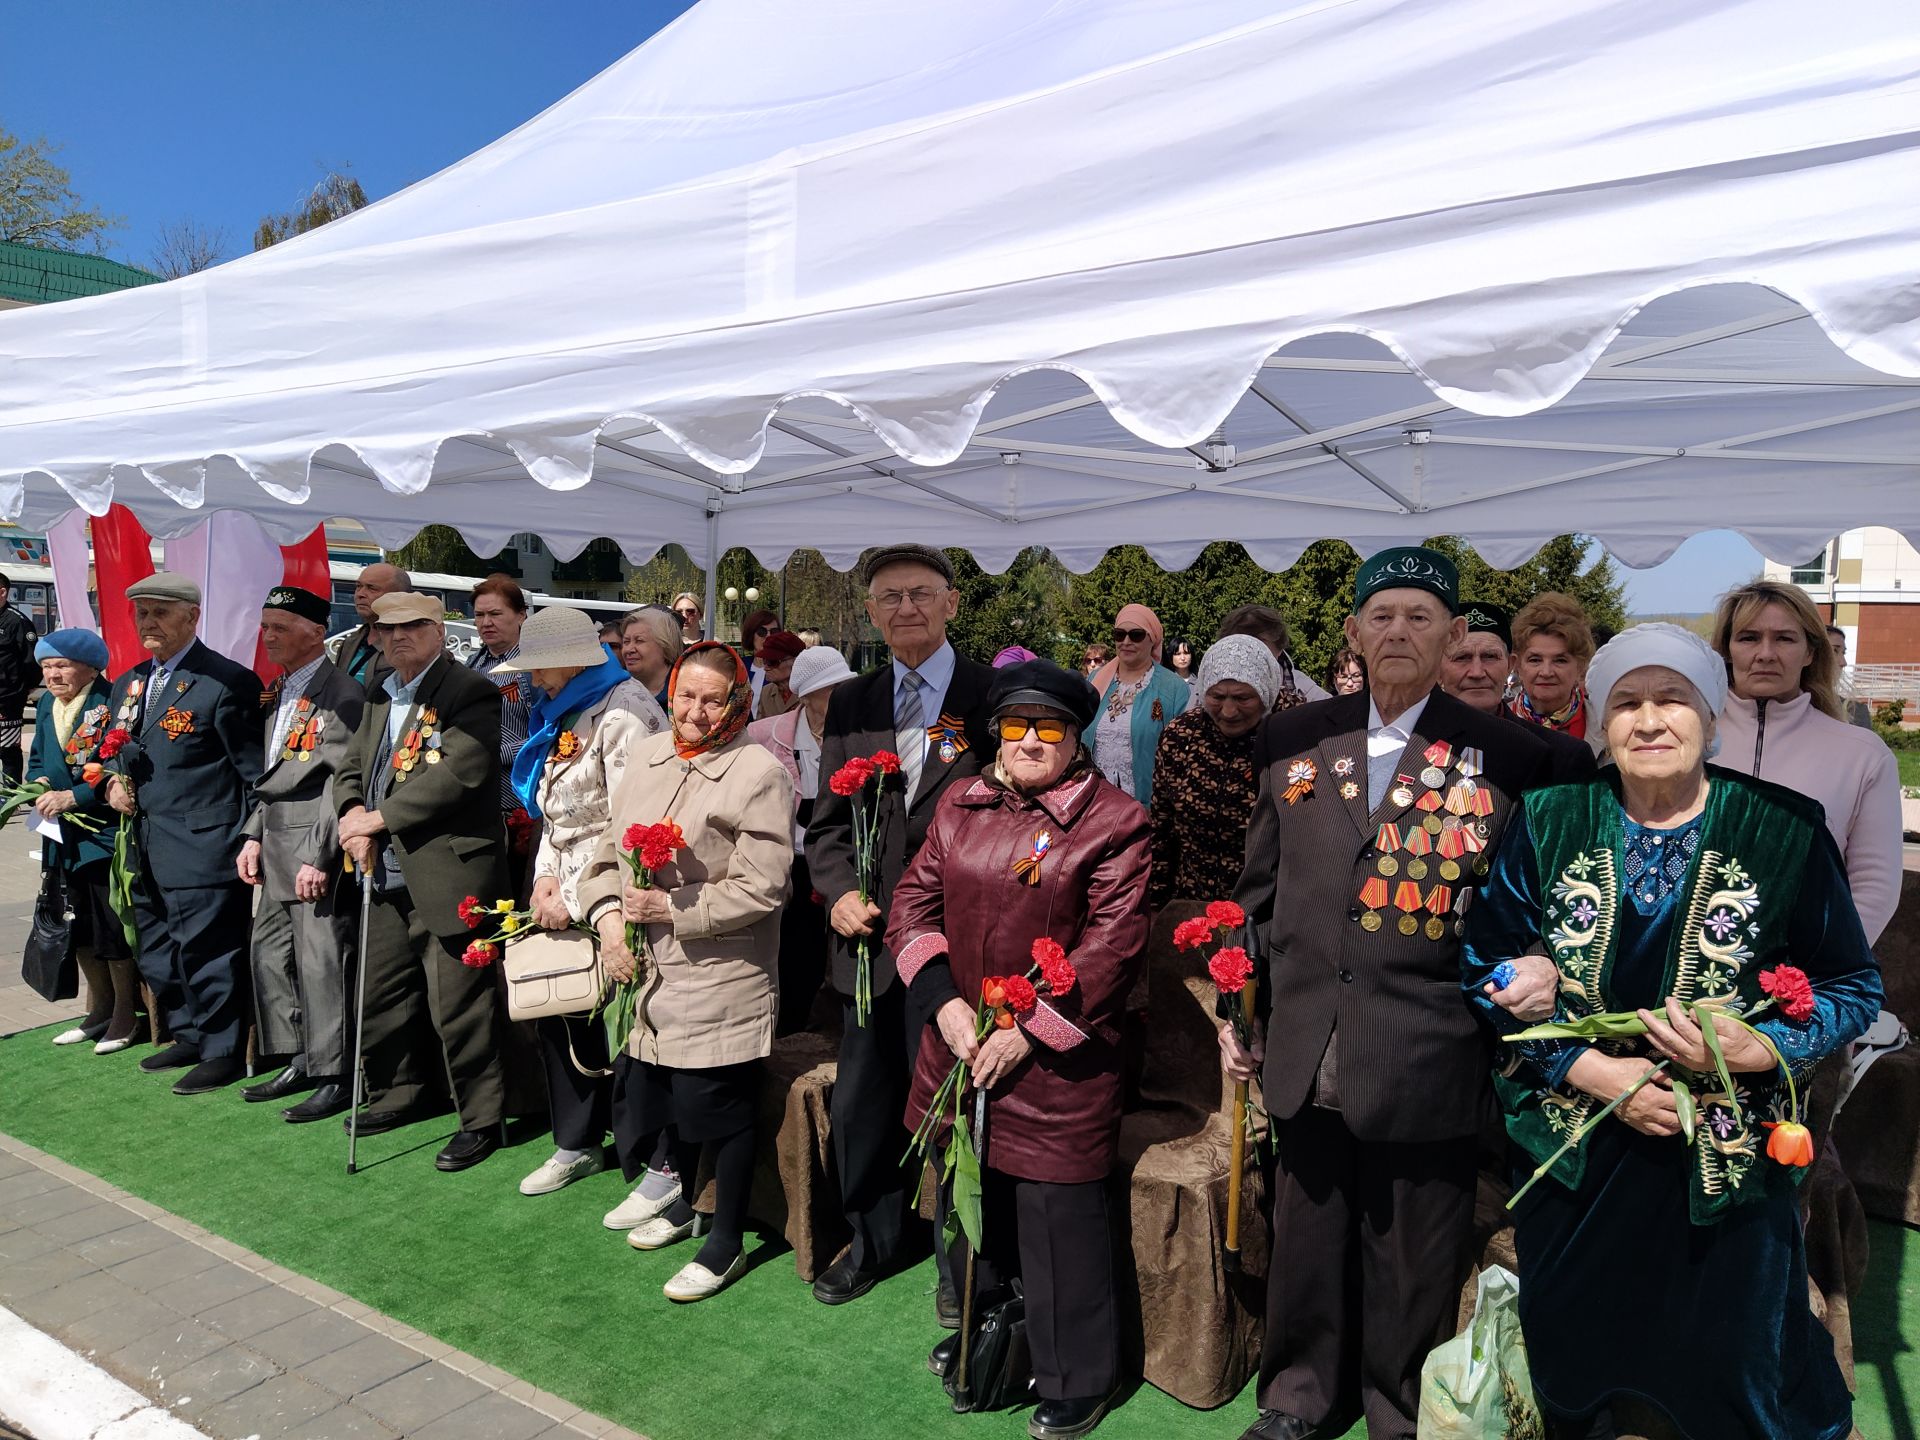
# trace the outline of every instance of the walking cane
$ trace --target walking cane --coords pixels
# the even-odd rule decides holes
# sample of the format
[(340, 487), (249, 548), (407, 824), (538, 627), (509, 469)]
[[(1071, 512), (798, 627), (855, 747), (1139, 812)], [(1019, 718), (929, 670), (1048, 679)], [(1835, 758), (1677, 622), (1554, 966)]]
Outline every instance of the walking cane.
[[(1239, 1243), (1245, 1151), (1247, 1136), (1246, 1119), (1249, 1095), (1249, 1081), (1238, 1081), (1234, 1090), (1226, 1222), (1223, 1265), (1228, 1274), (1238, 1274), (1242, 1267)], [(1255, 987), (1260, 967), (1260, 951), (1257, 926), (1249, 922), (1245, 928), (1245, 946), (1254, 969), (1239, 993), (1238, 1001), (1245, 1030), (1250, 1036), (1255, 1016)]]
[[(974, 1327), (976, 1260), (975, 1246), (969, 1241), (967, 1248), (959, 1349), (956, 1367), (952, 1406), (956, 1414), (971, 1411), (973, 1401), (972, 1385), (969, 1370), (971, 1343)], [(988, 1092), (982, 1088), (976, 1091), (973, 1142), (974, 1156), (984, 1175), (984, 1145), (987, 1120)]]
[(349, 1175), (357, 1174), (357, 1146), (358, 1120), (363, 1094), (362, 1063), (369, 923), (373, 887), (369, 870), (356, 868), (359, 876), (361, 896), (356, 986), (355, 1033), (351, 1107), (348, 1117), (349, 1151), (346, 1169)]

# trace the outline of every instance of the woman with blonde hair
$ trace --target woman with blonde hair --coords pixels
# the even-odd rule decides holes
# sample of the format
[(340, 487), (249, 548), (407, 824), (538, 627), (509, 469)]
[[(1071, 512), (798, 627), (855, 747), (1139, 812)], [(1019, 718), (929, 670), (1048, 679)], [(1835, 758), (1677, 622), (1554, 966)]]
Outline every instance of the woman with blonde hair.
[(1803, 590), (1791, 584), (1760, 579), (1723, 595), (1715, 614), (1712, 644), (1727, 664), (1731, 692), (1720, 725), (1719, 765), (1787, 786), (1819, 802), (1846, 868), (1850, 889), (1869, 941), (1876, 941), (1898, 906), (1902, 871), (1902, 821), (1898, 767), (1890, 750), (1873, 732), (1848, 724), (1838, 690), (1839, 662), (1827, 640), (1826, 625)]
[(1514, 671), (1519, 690), (1508, 706), (1514, 717), (1581, 739), (1587, 738), (1587, 711), (1584, 677), (1595, 650), (1593, 632), (1583, 607), (1570, 595), (1549, 591), (1538, 594), (1514, 617), (1512, 628)]

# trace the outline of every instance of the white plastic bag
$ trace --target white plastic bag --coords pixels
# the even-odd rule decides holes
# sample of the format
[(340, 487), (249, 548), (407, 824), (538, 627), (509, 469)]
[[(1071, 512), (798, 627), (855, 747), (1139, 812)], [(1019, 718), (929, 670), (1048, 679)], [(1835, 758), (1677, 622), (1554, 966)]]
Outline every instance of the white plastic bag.
[(1545, 1424), (1533, 1392), (1517, 1307), (1518, 1281), (1511, 1271), (1495, 1266), (1483, 1270), (1478, 1277), (1474, 1313), (1467, 1329), (1431, 1352), (1423, 1363), (1417, 1440), (1544, 1440)]

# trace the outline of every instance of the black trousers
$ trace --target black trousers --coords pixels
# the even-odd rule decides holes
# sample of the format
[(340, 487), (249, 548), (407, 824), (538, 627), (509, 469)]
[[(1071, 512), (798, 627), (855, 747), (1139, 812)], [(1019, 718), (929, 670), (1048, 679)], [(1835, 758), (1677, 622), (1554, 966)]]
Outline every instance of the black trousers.
[(196, 1046), (202, 1060), (242, 1055), (244, 1033), (250, 1014), (247, 938), (250, 931), (251, 889), (236, 878), (224, 883), (199, 887), (161, 887), (143, 862), (134, 889), (134, 908), (140, 942), (138, 964), (175, 1041)]
[(1258, 1382), (1258, 1404), (1339, 1432), (1364, 1413), (1370, 1440), (1415, 1440), (1421, 1364), (1430, 1350), (1454, 1332), (1459, 1292), (1470, 1267), (1477, 1148), (1472, 1136), (1422, 1143), (1366, 1142), (1353, 1136), (1338, 1113), (1310, 1105), (1292, 1119), (1273, 1123), (1277, 1157), (1265, 1332)]
[(810, 872), (804, 856), (796, 855), (792, 866), (789, 899), (781, 914), (778, 966), (779, 998), (775, 1035), (787, 1035), (805, 1029), (826, 974), (829, 930), (826, 909), (813, 898)]
[[(989, 1168), (982, 1172), (983, 1245), (975, 1266), (975, 1306), (983, 1308), (1008, 1295), (1012, 1280), (1019, 1279), (1026, 1299), (1027, 1334), (1038, 1392), (1045, 1399), (1077, 1399), (1108, 1395), (1118, 1382), (1120, 1331), (1107, 1181), (1068, 1184), (1026, 1180)], [(953, 1275), (965, 1277), (965, 1243), (962, 1237), (949, 1250)]]
[(612, 1121), (613, 1076), (587, 1075), (577, 1068), (569, 1053), (590, 1070), (609, 1069), (605, 1026), (599, 1016), (546, 1016), (534, 1022), (545, 1079), (553, 1137), (557, 1148), (580, 1151), (598, 1151), (603, 1145)]
[(376, 891), (369, 913), (366, 949), (366, 1014), (363, 1045), (369, 1108), (408, 1109), (435, 1101), (450, 1086), (463, 1130), (482, 1130), (501, 1122), (505, 1099), (499, 1040), (504, 1021), (497, 1005), (493, 969), (466, 967), (458, 958), (468, 936), (441, 937), (425, 926), (406, 890)]
[(842, 996), (844, 1026), (830, 1108), (832, 1139), (843, 1209), (853, 1231), (852, 1258), (860, 1268), (887, 1268), (897, 1263), (906, 1253), (909, 1231), (909, 1203), (918, 1174), (901, 1162), (911, 1136), (904, 1119), (912, 1063), (919, 1044), (918, 1026), (909, 1034), (906, 987), (896, 982), (874, 996), (866, 1027), (855, 1023), (853, 1001)]

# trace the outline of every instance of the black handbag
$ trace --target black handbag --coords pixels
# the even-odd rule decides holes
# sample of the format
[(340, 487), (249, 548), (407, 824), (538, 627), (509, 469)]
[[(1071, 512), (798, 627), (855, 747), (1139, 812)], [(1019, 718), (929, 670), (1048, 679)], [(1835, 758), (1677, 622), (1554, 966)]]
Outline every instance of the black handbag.
[(54, 865), (43, 870), (43, 880), (23, 951), (22, 978), (27, 985), (49, 1003), (75, 998), (78, 993), (78, 975), (72, 935), (73, 916), (69, 907), (64, 871)]
[(977, 1322), (968, 1354), (966, 1394), (958, 1392), (958, 1366), (943, 1379), (956, 1413), (984, 1412), (1018, 1407), (1034, 1403), (1034, 1379), (1026, 1330), (1024, 1298), (1016, 1284), (1013, 1295), (987, 1307)]

